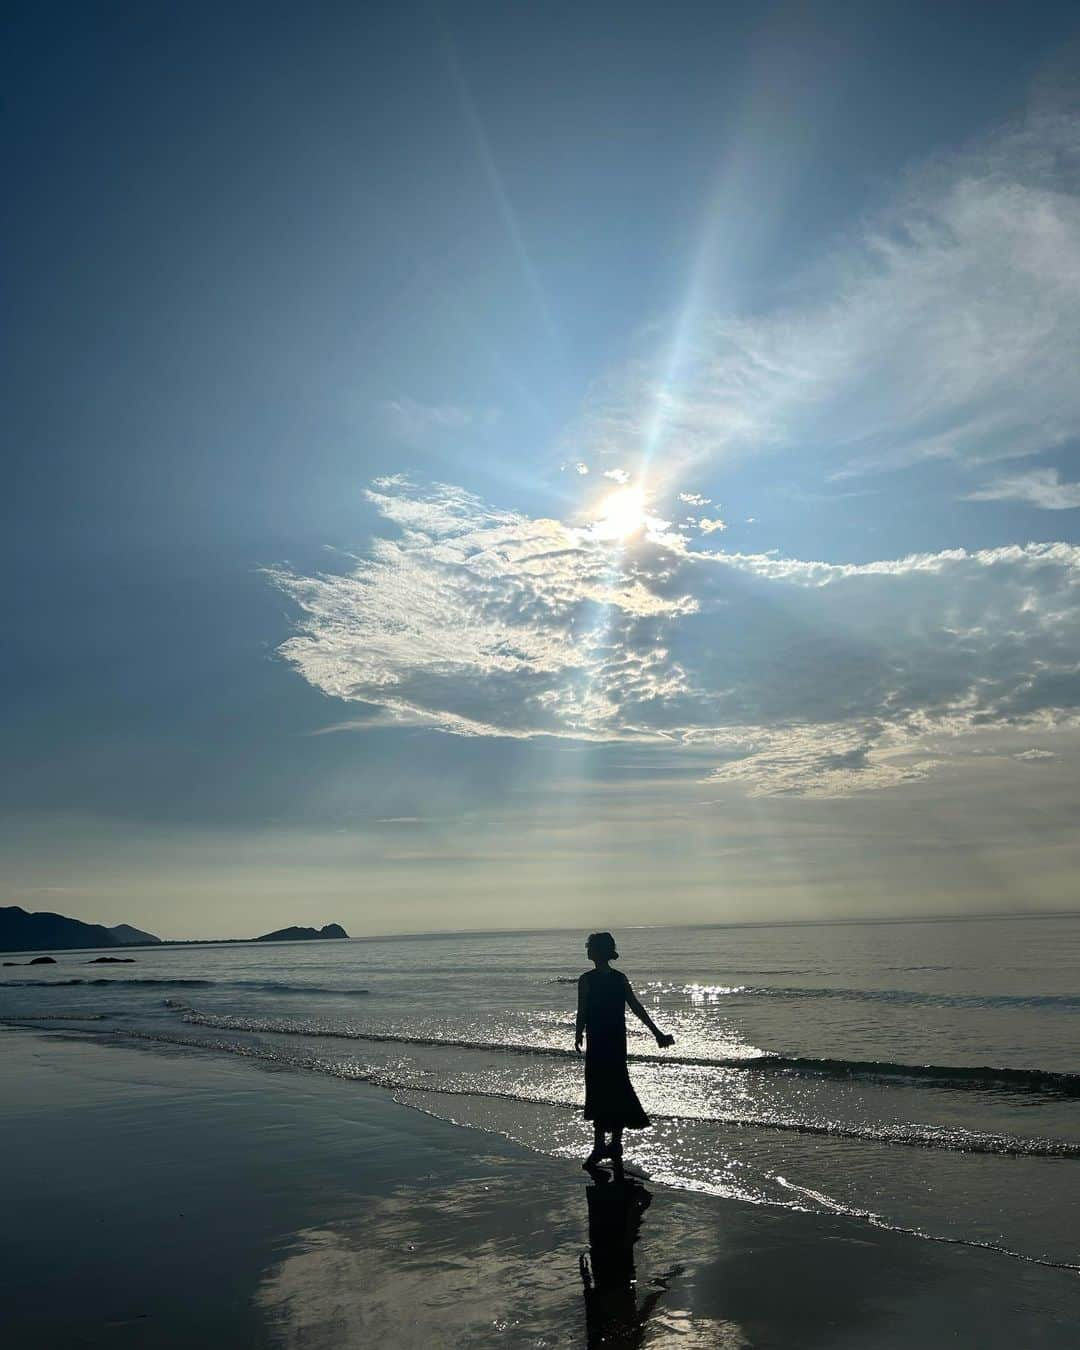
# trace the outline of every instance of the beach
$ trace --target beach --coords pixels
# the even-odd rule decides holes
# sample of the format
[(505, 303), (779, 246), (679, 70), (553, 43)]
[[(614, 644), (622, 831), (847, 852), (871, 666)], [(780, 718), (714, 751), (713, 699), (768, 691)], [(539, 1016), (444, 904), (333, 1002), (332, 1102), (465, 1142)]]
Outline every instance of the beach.
[(1080, 1350), (1080, 7), (1061, 3), (701, 3), (75, 3), (10, 5), (4, 45), (9, 310), (0, 802), (0, 1350)]
[[(798, 1212), (847, 1215), (866, 1224), (1003, 1249), (1016, 1256), (1072, 1265), (1080, 1261), (1075, 1213), (1080, 1137), (1080, 1081), (1075, 1061), (1080, 920), (738, 929), (662, 928), (627, 932), (621, 965), (674, 1046), (662, 1050), (632, 1014), (628, 1025), (631, 1079), (653, 1126), (627, 1134), (627, 1158), (638, 1168), (669, 1187)], [(293, 1073), (332, 1079), (345, 1099), (363, 1082), (434, 1115), (563, 1160), (587, 1154), (592, 1136), (583, 1119), (583, 1066), (573, 1050), (577, 934), (548, 932), (138, 949), (130, 965), (102, 967), (93, 952), (63, 952), (53, 964), (0, 970), (0, 1024), (74, 1033), (82, 1040), (257, 1061), (280, 1069), (274, 1080), (284, 1092)]]
[(0, 1032), (5, 1104), (0, 1130), (6, 1222), (0, 1239), (5, 1339), (13, 1347), (122, 1346), (322, 1347), (361, 1346), (627, 1346), (742, 1347), (1073, 1346), (1080, 1313), (1080, 1275), (987, 1251), (881, 1230), (848, 1217), (793, 1212), (644, 1183), (595, 1185), (573, 1161), (542, 1156), (493, 1133), (464, 1129), (399, 1103), (384, 1088), (158, 1044), (145, 1048), (7, 1027)]

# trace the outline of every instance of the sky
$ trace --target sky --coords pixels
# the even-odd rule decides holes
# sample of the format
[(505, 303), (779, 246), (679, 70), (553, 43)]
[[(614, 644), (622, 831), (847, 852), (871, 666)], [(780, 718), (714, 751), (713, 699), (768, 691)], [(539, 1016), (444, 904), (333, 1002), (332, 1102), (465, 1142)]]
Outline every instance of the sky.
[(1080, 17), (1068, 3), (756, 3), (14, 5), (6, 16), (4, 478), (5, 659), (0, 670), (0, 902), (184, 938), (252, 935), (285, 924), (342, 923), (352, 934), (1080, 910), (1080, 377)]

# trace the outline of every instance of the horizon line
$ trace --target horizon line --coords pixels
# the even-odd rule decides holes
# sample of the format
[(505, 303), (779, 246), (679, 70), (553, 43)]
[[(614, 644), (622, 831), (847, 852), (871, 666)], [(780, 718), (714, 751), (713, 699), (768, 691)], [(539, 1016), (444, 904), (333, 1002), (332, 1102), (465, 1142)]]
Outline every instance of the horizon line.
[[(893, 916), (866, 918), (835, 918), (647, 924), (617, 924), (622, 932), (701, 929), (731, 929), (895, 924), (1033, 920), (1080, 918), (1080, 910), (1058, 911), (1011, 911), (913, 916)], [(547, 934), (584, 932), (589, 925), (558, 925), (549, 927), (452, 929), (375, 933), (349, 936), (345, 941), (358, 942), (439, 938), (503, 936), (530, 936)], [(258, 939), (235, 938), (173, 939), (161, 939), (162, 944), (177, 943), (253, 942)], [(297, 942), (324, 941), (342, 941), (342, 939), (296, 939)], [(272, 945), (291, 945), (288, 940)]]

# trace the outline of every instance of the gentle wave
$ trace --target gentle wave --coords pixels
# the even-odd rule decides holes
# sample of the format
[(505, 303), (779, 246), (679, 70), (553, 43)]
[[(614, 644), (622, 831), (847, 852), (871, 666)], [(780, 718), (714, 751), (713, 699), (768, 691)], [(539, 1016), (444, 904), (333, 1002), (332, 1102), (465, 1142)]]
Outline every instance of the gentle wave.
[(1080, 1264), (1055, 1260), (1018, 1251), (1003, 1245), (982, 1240), (928, 1232), (922, 1229), (894, 1223), (870, 1211), (836, 1201), (819, 1191), (793, 1183), (782, 1177), (776, 1177), (777, 1182), (793, 1192), (816, 1201), (829, 1211), (864, 1221), (879, 1229), (943, 1245), (960, 1246), (990, 1252), (1027, 1263), (1047, 1268), (1074, 1271), (1080, 1271)]
[[(831, 999), (922, 1007), (1040, 1009), (1080, 1009), (1080, 994), (954, 994), (942, 991), (804, 986), (666, 984), (654, 980), (643, 987), (673, 994), (681, 994), (695, 1000), (704, 996), (710, 999), (739, 1000), (743, 998), (787, 1000)], [(549, 984), (577, 984), (577, 977), (559, 977), (548, 980)], [(890, 967), (889, 969), (911, 971), (949, 969), (945, 967)]]
[[(1080, 1158), (1080, 1143), (1065, 1140), (994, 1134), (916, 1124), (858, 1125), (750, 1115), (698, 1115), (690, 1116), (650, 1111), (653, 1120), (680, 1121), (688, 1120), (742, 1130), (751, 1129), (818, 1137), (931, 1148), (951, 1152), (1049, 1158)], [(382, 1070), (365, 1070), (361, 1075), (364, 1080), (386, 1087), (444, 1095), (488, 1098), (580, 1110), (582, 1103), (543, 1095), (469, 1087), (395, 1082), (392, 1075)]]
[(271, 981), (219, 981), (203, 979), (132, 977), (124, 978), (101, 977), (97, 978), (76, 978), (57, 980), (14, 980), (0, 984), (0, 992), (7, 988), (45, 988), (79, 986), (93, 987), (110, 986), (200, 988), (219, 987), (242, 991), (291, 994), (359, 996), (371, 994), (369, 989), (336, 989)]
[(830, 1078), (887, 1080), (894, 1079), (953, 1088), (1006, 1088), (1046, 1095), (1080, 1097), (1080, 1074), (1031, 1068), (923, 1064), (915, 1065), (889, 1061), (862, 1061), (824, 1058), (775, 1056), (753, 1061), (748, 1067), (783, 1070), (797, 1076), (806, 1075)]
[(966, 969), (970, 967), (959, 967), (952, 965), (920, 964), (916, 965), (884, 966), (883, 969), (896, 972), (949, 972), (962, 969)]
[[(984, 1250), (1023, 1262), (1047, 1268), (1080, 1271), (1080, 1264), (1060, 1261), (1019, 1251), (1000, 1244), (949, 1235), (938, 1234), (914, 1227), (898, 1225), (868, 1210), (845, 1204), (810, 1188), (798, 1186), (781, 1177), (775, 1177), (778, 1183), (794, 1193), (814, 1201), (828, 1212), (865, 1222), (877, 1228), (925, 1241)], [(778, 1208), (793, 1212), (815, 1212), (802, 1203), (789, 1203), (757, 1195), (743, 1188), (726, 1187), (720, 1194), (752, 1204)], [(423, 1104), (424, 1089), (396, 1094), (395, 1100), (422, 1114), (473, 1129), (485, 1128), (457, 1121)], [(677, 1189), (687, 1189), (687, 1184), (681, 1176), (660, 1176), (662, 1182)], [(533, 1152), (546, 1152), (543, 1148), (518, 1138), (518, 1143)], [(695, 1184), (688, 1189), (698, 1190), (700, 1185)], [(711, 1188), (707, 1185), (699, 1188), (709, 1192)], [(553, 1154), (558, 1157), (564, 1156), (561, 1150)]]
[(271, 981), (256, 982), (252, 981), (229, 982), (228, 987), (239, 990), (273, 993), (324, 996), (342, 996), (346, 997), (370, 995), (371, 991), (366, 988), (330, 988)]
[(775, 987), (763, 986), (732, 990), (733, 994), (745, 993), (757, 997), (769, 997), (788, 1000), (820, 998), (932, 1007), (968, 1008), (1059, 1009), (1080, 1008), (1080, 995), (1069, 994), (1023, 995), (997, 994), (951, 994), (944, 992), (885, 989), (881, 990), (820, 987)]
[[(773, 975), (784, 975), (789, 976), (813, 973), (805, 967), (786, 966), (775, 968), (760, 967), (744, 968), (737, 968), (725, 966), (721, 972), (726, 975), (744, 977), (757, 977)], [(560, 984), (573, 985), (578, 983), (580, 976), (556, 976), (546, 980), (546, 984)], [(692, 988), (697, 986), (669, 985), (663, 980), (650, 980), (640, 987), (655, 988)], [(950, 967), (891, 967), (887, 969), (923, 969), (944, 970)]]
[[(688, 1117), (653, 1111), (655, 1120), (691, 1119), (740, 1130), (749, 1129), (886, 1144), (931, 1148), (950, 1152), (1048, 1158), (1080, 1158), (1080, 1143), (1064, 1140), (993, 1134), (916, 1124), (859, 1125), (750, 1115), (707, 1115)], [(580, 1101), (552, 1097), (545, 1092), (533, 1094), (478, 1087), (411, 1082), (389, 1067), (334, 1062), (316, 1055), (273, 1051), (254, 1045), (166, 1033), (116, 1029), (113, 1035), (189, 1048), (208, 1049), (276, 1065), (313, 1071), (394, 1091), (420, 1091), (444, 1096), (480, 1098), (524, 1103), (580, 1111)]]
[[(1045, 1095), (1080, 1097), (1080, 1074), (1038, 1069), (985, 1066), (913, 1065), (888, 1061), (869, 1061), (772, 1055), (715, 1058), (671, 1055), (629, 1054), (630, 1062), (703, 1067), (839, 1079), (901, 1080), (949, 1088), (1013, 1089)], [(207, 1013), (196, 1009), (178, 1007), (188, 1024), (255, 1033), (337, 1038), (372, 1042), (574, 1059), (577, 1051), (560, 1047), (452, 1038), (425, 1037), (327, 1027), (289, 1019), (268, 1019)]]
[(80, 986), (94, 987), (103, 986), (123, 986), (209, 988), (215, 984), (213, 980), (195, 979), (141, 978), (76, 978), (56, 980), (16, 980), (0, 984), (0, 990), (15, 988), (46, 988)]

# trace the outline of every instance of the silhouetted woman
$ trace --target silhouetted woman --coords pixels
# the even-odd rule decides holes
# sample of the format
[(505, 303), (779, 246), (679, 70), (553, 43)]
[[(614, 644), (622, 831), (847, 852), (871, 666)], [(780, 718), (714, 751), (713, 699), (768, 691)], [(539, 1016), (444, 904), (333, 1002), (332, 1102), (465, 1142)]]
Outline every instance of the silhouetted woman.
[[(622, 1171), (622, 1130), (647, 1128), (651, 1123), (642, 1108), (628, 1077), (624, 1007), (628, 1006), (649, 1029), (662, 1049), (674, 1044), (674, 1037), (660, 1032), (636, 997), (625, 975), (609, 966), (618, 956), (612, 934), (601, 932), (589, 935), (585, 951), (596, 967), (579, 978), (575, 1046), (580, 1053), (584, 1036), (586, 1043), (585, 1075), (586, 1089), (584, 1116), (594, 1124), (594, 1148), (582, 1166), (592, 1170), (604, 1157), (611, 1158), (617, 1173)], [(605, 1143), (605, 1134), (611, 1134), (610, 1144)]]

